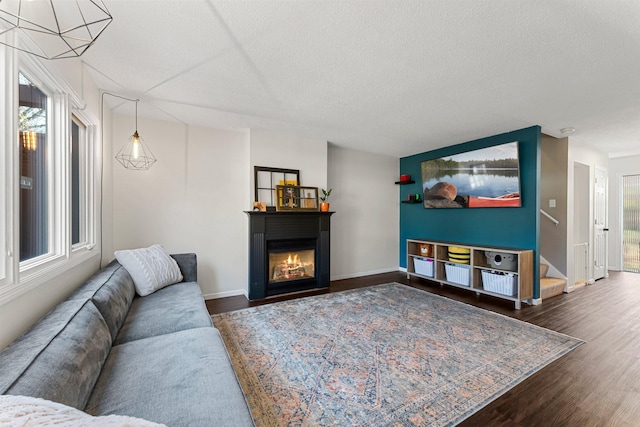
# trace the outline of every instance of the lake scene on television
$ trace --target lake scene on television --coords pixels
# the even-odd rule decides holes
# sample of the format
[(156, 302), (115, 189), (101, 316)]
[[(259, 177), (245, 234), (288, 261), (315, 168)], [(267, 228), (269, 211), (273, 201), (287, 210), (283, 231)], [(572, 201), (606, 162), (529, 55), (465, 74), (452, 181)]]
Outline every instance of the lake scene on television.
[(421, 162), (423, 197), (424, 208), (474, 208), (521, 207), (520, 192), (518, 142), (509, 143)]

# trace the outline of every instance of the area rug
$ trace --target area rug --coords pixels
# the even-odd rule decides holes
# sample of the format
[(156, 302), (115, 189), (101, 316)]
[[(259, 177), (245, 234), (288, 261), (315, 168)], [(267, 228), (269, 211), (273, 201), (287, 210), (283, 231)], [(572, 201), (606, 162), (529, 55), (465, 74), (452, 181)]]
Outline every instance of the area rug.
[(393, 283), (271, 304), (212, 316), (215, 326), (220, 330), (257, 425), (264, 426), (448, 426), (457, 424), (483, 407), (535, 372), (582, 344), (581, 340), (397, 283)]

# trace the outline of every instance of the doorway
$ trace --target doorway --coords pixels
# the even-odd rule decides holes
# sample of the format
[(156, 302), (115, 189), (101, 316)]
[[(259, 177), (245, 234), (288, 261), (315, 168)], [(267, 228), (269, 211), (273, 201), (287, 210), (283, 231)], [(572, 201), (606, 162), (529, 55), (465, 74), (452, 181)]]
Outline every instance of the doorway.
[(578, 162), (574, 162), (574, 199), (573, 203), (574, 207), (573, 230), (573, 280), (572, 287), (583, 286), (590, 282), (591, 278), (590, 259), (592, 253), (590, 249), (590, 237), (592, 232), (591, 211), (590, 205), (591, 201), (590, 192), (590, 166)]
[(630, 175), (622, 177), (623, 221), (623, 271), (640, 273), (640, 175)]
[(608, 257), (607, 226), (607, 192), (608, 182), (607, 171), (597, 168), (595, 169), (594, 198), (594, 281), (608, 276), (607, 261)]

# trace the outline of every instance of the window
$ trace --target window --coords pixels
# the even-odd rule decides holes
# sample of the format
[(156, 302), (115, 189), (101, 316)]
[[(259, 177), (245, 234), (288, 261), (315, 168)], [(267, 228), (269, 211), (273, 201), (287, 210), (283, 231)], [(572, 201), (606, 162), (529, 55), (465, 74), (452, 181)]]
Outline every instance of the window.
[(19, 102), (20, 174), (20, 261), (27, 260), (49, 253), (49, 223), (48, 206), (49, 200), (48, 157), (48, 119), (49, 97), (36, 86), (23, 74), (19, 72)]
[(87, 181), (91, 178), (87, 176), (88, 169), (87, 166), (88, 162), (87, 137), (87, 128), (81, 120), (72, 114), (71, 123), (71, 166), (70, 170), (71, 190), (71, 243), (73, 247), (87, 242), (87, 228), (88, 220), (87, 215), (90, 198), (87, 189), (89, 186)]
[(96, 196), (99, 180), (95, 175), (97, 158), (93, 145), (98, 143), (98, 118), (68, 83), (57, 78), (45, 65), (34, 57), (0, 47), (0, 101), (4, 105), (0, 110), (0, 135), (4, 143), (0, 144), (0, 187), (6, 190), (0, 194), (0, 305), (50, 280), (54, 277), (98, 255), (98, 251), (92, 252), (97, 234)]

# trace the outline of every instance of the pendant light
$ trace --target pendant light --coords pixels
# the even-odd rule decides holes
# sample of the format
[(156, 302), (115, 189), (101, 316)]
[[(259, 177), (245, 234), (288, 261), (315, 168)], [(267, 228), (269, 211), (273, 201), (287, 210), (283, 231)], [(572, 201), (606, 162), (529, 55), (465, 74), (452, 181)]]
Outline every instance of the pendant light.
[(44, 59), (55, 59), (79, 57), (92, 45), (113, 19), (102, 0), (40, 0), (36, 1), (20, 0), (0, 0), (0, 43)]
[(135, 131), (128, 141), (118, 152), (115, 157), (125, 168), (137, 170), (148, 170), (157, 160), (142, 138), (138, 133), (137, 128), (137, 124), (138, 112), (137, 108), (139, 99), (135, 99)]

